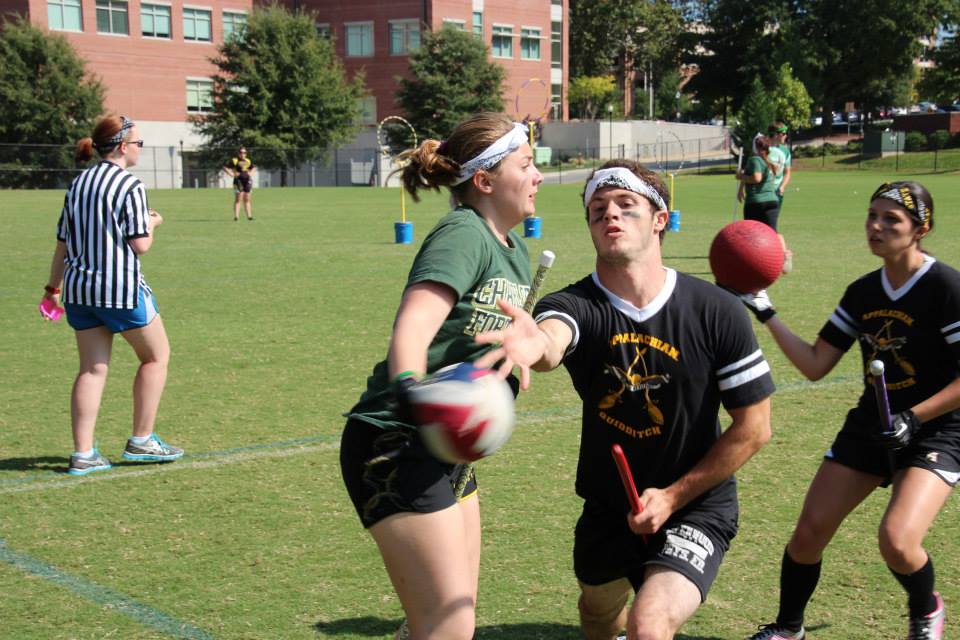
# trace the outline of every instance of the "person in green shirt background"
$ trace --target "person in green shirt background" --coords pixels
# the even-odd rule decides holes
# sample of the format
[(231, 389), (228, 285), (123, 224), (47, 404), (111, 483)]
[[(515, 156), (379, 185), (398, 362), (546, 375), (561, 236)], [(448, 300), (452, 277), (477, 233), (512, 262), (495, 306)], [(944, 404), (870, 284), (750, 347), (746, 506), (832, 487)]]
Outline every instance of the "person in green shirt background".
[(747, 160), (743, 168), (738, 170), (736, 176), (740, 183), (737, 196), (738, 200), (744, 203), (743, 215), (745, 219), (763, 222), (777, 232), (784, 249), (785, 258), (782, 273), (789, 273), (792, 269), (792, 255), (777, 227), (780, 211), (780, 197), (777, 192), (778, 186), (778, 177), (785, 164), (785, 159), (781, 150), (772, 146), (771, 139), (758, 133), (753, 139), (753, 154)]

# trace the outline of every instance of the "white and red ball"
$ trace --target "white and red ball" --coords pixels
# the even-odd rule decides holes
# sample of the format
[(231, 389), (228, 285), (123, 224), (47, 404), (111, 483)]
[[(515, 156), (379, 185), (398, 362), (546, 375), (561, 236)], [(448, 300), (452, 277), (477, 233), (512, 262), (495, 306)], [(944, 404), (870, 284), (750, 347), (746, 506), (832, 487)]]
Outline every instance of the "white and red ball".
[(419, 426), (419, 432), (425, 444), (437, 458), (450, 463), (471, 462), (493, 454), (509, 439), (515, 423), (514, 398), (510, 385), (490, 369), (476, 367), (469, 363), (459, 363), (439, 370), (433, 375), (410, 389), (409, 398), (414, 419)]
[(742, 293), (754, 293), (768, 287), (775, 282), (782, 272), (784, 261), (784, 247), (776, 231), (764, 223), (753, 220), (739, 220), (726, 225), (715, 237), (710, 247), (709, 260), (711, 269), (718, 284), (728, 287)]

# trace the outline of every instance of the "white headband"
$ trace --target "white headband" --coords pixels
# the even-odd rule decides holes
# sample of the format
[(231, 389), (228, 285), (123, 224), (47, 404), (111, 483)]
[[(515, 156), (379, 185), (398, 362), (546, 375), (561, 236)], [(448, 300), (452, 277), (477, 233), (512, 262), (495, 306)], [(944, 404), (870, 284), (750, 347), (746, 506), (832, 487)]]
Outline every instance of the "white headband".
[(523, 125), (515, 122), (513, 128), (475, 157), (462, 164), (458, 178), (453, 182), (452, 186), (456, 186), (468, 180), (479, 170), (488, 170), (497, 164), (506, 156), (528, 141), (528, 129)]
[(757, 133), (752, 140), (752, 150), (754, 154), (758, 154), (759, 152), (757, 144), (758, 140), (763, 137), (763, 133)]
[(628, 190), (648, 198), (656, 205), (658, 210), (668, 210), (667, 205), (660, 194), (650, 185), (637, 176), (630, 170), (624, 167), (614, 167), (595, 171), (586, 188), (584, 195), (584, 207), (588, 206), (593, 195), (598, 189), (606, 187), (616, 187)]

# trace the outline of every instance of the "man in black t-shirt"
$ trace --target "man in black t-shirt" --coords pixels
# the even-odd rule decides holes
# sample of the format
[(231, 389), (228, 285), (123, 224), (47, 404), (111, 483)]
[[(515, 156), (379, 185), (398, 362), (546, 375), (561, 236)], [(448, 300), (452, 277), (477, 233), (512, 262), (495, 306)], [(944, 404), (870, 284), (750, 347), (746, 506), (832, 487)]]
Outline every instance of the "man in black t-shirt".
[[(574, 568), (581, 587), (579, 607), (582, 632), (588, 640), (613, 640), (625, 626), (630, 638), (672, 638), (703, 601), (738, 525), (738, 507), (734, 474), (770, 437), (770, 401), (774, 383), (749, 321), (737, 298), (709, 283), (663, 266), (660, 243), (668, 220), (667, 191), (656, 174), (631, 161), (610, 161), (591, 175), (583, 195), (587, 222), (597, 253), (595, 273), (542, 299), (532, 317), (507, 303), (500, 305), (514, 320), (507, 329), (482, 335), (478, 340), (502, 345), (477, 363), (487, 365), (505, 357), (502, 373), (519, 364), (525, 386), (529, 379), (528, 367), (542, 372), (564, 364), (583, 403), (581, 443), (575, 490), (585, 503), (575, 531)], [(632, 514), (611, 453), (613, 443), (625, 450), (644, 509)], [(724, 432), (717, 417), (721, 403), (733, 421)], [(632, 605), (627, 607), (631, 590), (637, 592)]]

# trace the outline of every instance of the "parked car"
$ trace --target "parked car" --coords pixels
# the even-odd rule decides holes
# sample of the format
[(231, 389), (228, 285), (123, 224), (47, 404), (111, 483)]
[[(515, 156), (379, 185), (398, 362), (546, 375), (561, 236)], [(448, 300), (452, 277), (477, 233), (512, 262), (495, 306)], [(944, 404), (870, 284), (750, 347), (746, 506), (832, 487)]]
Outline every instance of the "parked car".
[(917, 108), (911, 108), (911, 112), (930, 113), (941, 111), (934, 102), (924, 101), (915, 106)]

